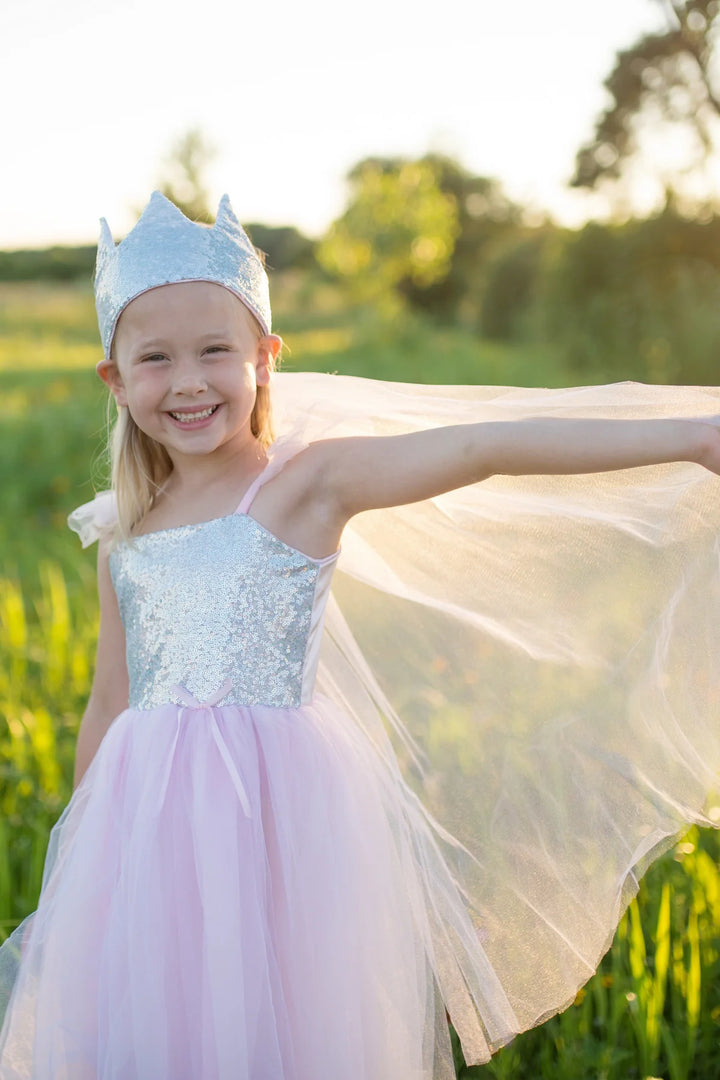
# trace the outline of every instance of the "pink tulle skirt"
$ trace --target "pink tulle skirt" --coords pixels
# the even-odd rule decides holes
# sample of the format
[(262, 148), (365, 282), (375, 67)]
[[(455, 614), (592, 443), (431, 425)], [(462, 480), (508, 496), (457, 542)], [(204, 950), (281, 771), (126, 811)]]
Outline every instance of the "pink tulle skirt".
[(376, 755), (349, 719), (325, 698), (317, 697), (312, 705), (297, 709), (221, 707), (190, 710), (169, 705), (150, 711), (125, 711), (116, 719), (51, 834), (39, 906), (0, 948), (0, 978), (11, 993), (0, 1037), (0, 1077), (4, 1080), (393, 1080), (448, 1074), (448, 1065), (431, 1064), (439, 1007), (417, 918), (420, 892), (407, 857), (406, 828)]

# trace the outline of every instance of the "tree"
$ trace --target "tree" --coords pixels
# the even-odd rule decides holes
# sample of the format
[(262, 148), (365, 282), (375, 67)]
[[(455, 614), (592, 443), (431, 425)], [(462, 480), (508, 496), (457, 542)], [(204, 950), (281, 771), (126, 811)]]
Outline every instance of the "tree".
[(649, 382), (714, 384), (720, 340), (720, 216), (705, 222), (689, 220), (669, 208), (651, 218), (631, 220), (619, 226), (589, 222), (583, 229), (558, 233), (547, 253), (535, 288), (536, 324), (562, 353), (566, 364), (581, 374), (593, 373), (593, 380), (638, 379)]
[(517, 232), (508, 244), (500, 248), (488, 261), (484, 269), (484, 279), (478, 325), (483, 336), (490, 339), (501, 340), (520, 339), (533, 329), (530, 324), (543, 267), (545, 252), (555, 237), (555, 229), (546, 226)]
[[(597, 121), (592, 137), (577, 154), (573, 186), (592, 189), (626, 178), (629, 164), (643, 156), (643, 139), (651, 128), (683, 130), (686, 144), (684, 164), (666, 168), (654, 163), (654, 174), (668, 191), (685, 189), (685, 198), (697, 203), (701, 197), (696, 190), (691, 196), (681, 174), (704, 169), (717, 142), (720, 129), (720, 86), (713, 72), (713, 46), (720, 20), (720, 0), (654, 0), (662, 5), (668, 17), (667, 32), (646, 35), (631, 47), (618, 53), (614, 67), (604, 83), (612, 101)], [(705, 200), (712, 201), (712, 184), (707, 184)]]
[(418, 160), (373, 157), (362, 160), (349, 172), (350, 198), (346, 212), (332, 226), (317, 252), (319, 261), (329, 271), (352, 281), (367, 294), (379, 295), (388, 289), (414, 306), (442, 316), (456, 316), (469, 296), (476, 310), (482, 266), (498, 239), (519, 223), (522, 211), (508, 200), (497, 180), (471, 175), (457, 161), (439, 154), (428, 154)]
[(440, 190), (453, 199), (457, 210), (458, 230), (447, 274), (429, 285), (419, 286), (414, 282), (407, 283), (404, 291), (412, 303), (441, 316), (455, 316), (466, 306), (471, 308), (474, 318), (479, 307), (484, 286), (484, 269), (497, 247), (504, 244), (520, 225), (523, 210), (506, 196), (499, 181), (493, 178), (474, 175), (453, 159), (439, 154), (428, 154), (421, 160), (432, 169)]
[(158, 189), (180, 209), (190, 220), (213, 224), (215, 219), (214, 212), (211, 208), (205, 175), (207, 168), (217, 155), (217, 151), (197, 127), (188, 131), (173, 144), (163, 163)]
[(268, 271), (278, 271), (290, 268), (307, 268), (313, 264), (314, 242), (293, 226), (270, 226), (260, 223), (250, 223), (244, 226), (254, 246), (265, 254)]
[(317, 249), (317, 259), (325, 269), (352, 282), (360, 295), (375, 300), (396, 297), (402, 285), (409, 282), (419, 287), (430, 285), (447, 274), (458, 229), (457, 210), (454, 200), (439, 188), (432, 168), (424, 162), (395, 160), (391, 167), (375, 159), (367, 159), (356, 166), (349, 175), (351, 195), (348, 207), (342, 216), (333, 223)]

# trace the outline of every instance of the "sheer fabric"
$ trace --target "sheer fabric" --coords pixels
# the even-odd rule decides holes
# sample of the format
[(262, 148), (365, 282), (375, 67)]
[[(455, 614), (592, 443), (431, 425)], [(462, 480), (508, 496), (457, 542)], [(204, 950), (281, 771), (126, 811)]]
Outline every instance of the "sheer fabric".
[[(415, 812), (432, 827), (418, 852), (435, 919), (428, 929), (436, 975), (468, 1063), (481, 1062), (514, 1031), (527, 1029), (568, 1005), (597, 966), (644, 871), (688, 824), (719, 825), (720, 709), (720, 479), (694, 463), (682, 463), (597, 474), (492, 478), (424, 502), (358, 515), (346, 528), (326, 628), (318, 685), (348, 709), (417, 797)], [(556, 390), (395, 384), (339, 376), (283, 374), (274, 386), (282, 430), (305, 440), (360, 434), (384, 435), (447, 424), (532, 417), (718, 417), (720, 391), (714, 388), (668, 387), (630, 383)], [(486, 1012), (488, 978), (456, 907), (460, 896), (505, 999), (502, 1016)]]

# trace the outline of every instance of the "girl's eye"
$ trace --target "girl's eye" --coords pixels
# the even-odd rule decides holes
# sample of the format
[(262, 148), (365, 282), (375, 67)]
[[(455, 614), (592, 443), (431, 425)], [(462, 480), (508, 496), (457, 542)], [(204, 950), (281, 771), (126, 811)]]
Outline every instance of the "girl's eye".
[[(157, 362), (166, 360), (168, 358), (163, 354), (158, 353), (156, 354), (150, 354), (141, 358), (141, 363), (150, 362)], [(204, 351), (207, 353), (225, 352), (228, 351), (227, 346), (210, 346)]]

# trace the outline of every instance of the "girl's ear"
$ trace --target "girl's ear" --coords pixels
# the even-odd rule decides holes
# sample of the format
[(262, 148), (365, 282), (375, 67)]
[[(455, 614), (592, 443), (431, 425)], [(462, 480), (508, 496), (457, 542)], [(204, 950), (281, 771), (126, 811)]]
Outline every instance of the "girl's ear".
[(115, 361), (108, 359), (104, 359), (96, 365), (96, 370), (101, 379), (106, 383), (119, 406), (127, 406), (127, 400), (125, 389), (119, 370)]
[(268, 385), (274, 368), (275, 361), (282, 347), (282, 339), (276, 335), (264, 335), (258, 342), (258, 357), (256, 367), (256, 380), (258, 385)]

